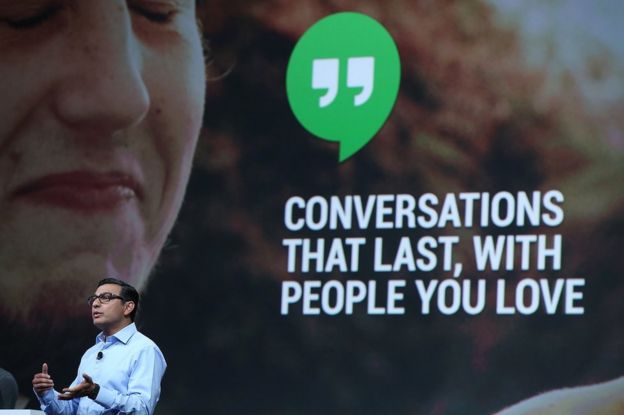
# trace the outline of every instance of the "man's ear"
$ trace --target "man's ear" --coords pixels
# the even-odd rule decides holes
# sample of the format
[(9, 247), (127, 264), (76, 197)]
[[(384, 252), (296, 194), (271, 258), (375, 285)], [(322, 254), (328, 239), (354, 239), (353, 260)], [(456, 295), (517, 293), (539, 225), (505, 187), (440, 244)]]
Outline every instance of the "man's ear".
[(132, 312), (135, 308), (135, 303), (132, 301), (127, 301), (125, 302), (124, 311), (124, 317), (128, 317)]

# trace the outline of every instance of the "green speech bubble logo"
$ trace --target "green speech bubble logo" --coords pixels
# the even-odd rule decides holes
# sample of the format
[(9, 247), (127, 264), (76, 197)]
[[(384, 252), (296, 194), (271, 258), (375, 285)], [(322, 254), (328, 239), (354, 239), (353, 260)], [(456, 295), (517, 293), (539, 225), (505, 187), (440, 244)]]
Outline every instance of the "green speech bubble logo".
[(322, 139), (340, 142), (339, 161), (344, 161), (367, 144), (383, 125), (393, 108), (398, 92), (400, 80), (400, 60), (397, 48), (391, 36), (380, 23), (366, 15), (350, 12), (342, 12), (323, 18), (306, 31), (293, 50), (287, 69), (286, 86), (289, 103), (294, 114), (303, 127), (311, 133)]

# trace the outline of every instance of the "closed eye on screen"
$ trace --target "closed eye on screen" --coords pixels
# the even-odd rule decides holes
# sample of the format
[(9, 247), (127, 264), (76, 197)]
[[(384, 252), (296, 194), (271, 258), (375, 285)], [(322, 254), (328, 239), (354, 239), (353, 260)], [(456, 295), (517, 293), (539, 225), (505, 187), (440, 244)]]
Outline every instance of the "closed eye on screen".
[(144, 17), (148, 20), (160, 24), (165, 24), (171, 22), (177, 13), (177, 9), (172, 9), (154, 10), (144, 6), (131, 2), (128, 7), (131, 11), (140, 15)]
[[(3, 22), (13, 29), (24, 30), (35, 28), (39, 26), (58, 13), (63, 7), (58, 4), (50, 4), (30, 10), (23, 16), (10, 16), (0, 17), (0, 22)], [(156, 7), (149, 7), (141, 5), (136, 2), (131, 2), (128, 6), (129, 10), (139, 15), (152, 22), (159, 24), (166, 24), (172, 21), (178, 10), (169, 6), (165, 7), (158, 7), (158, 11)]]
[(60, 11), (61, 7), (60, 5), (53, 4), (33, 11), (32, 13), (24, 17), (2, 17), (0, 20), (7, 24), (9, 26), (15, 29), (27, 29), (34, 28), (40, 25)]

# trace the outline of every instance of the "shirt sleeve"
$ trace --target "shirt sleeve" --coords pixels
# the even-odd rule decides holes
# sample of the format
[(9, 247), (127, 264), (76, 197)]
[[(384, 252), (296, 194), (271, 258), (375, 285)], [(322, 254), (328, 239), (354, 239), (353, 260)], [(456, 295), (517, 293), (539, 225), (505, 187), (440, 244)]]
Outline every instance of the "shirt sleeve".
[(124, 413), (152, 415), (160, 395), (160, 383), (163, 375), (166, 368), (166, 364), (161, 352), (156, 346), (151, 346), (144, 349), (140, 352), (129, 379), (128, 386), (128, 392), (124, 394), (112, 389), (101, 386), (98, 394), (95, 399), (97, 403), (108, 409), (112, 409)]
[[(76, 415), (79, 403), (79, 398), (73, 399), (68, 401), (60, 400), (57, 397), (58, 392), (52, 389), (50, 389), (44, 392), (43, 396), (39, 396), (36, 392), (35, 395), (39, 401), (41, 410), (48, 415)], [(78, 382), (75, 381), (71, 386), (75, 386)]]

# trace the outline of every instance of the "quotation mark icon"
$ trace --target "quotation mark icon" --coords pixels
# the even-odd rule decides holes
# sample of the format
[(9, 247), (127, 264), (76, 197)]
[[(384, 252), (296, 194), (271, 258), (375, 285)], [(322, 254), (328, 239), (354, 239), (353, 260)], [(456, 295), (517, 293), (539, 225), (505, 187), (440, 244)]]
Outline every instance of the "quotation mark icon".
[[(347, 88), (361, 88), (360, 92), (354, 96), (353, 103), (354, 106), (360, 106), (366, 103), (372, 95), (374, 88), (374, 67), (375, 61), (374, 57), (352, 57), (347, 59)], [(339, 77), (340, 61), (336, 58), (330, 58), (326, 59), (314, 59), (312, 63), (312, 89), (325, 89), (326, 93), (319, 98), (319, 107), (323, 108), (329, 106), (335, 99), (338, 93), (339, 87)]]
[(339, 162), (345, 161), (368, 143), (383, 126), (391, 112), (398, 94), (401, 70), (399, 53), (395, 43), (388, 31), (378, 22), (369, 16), (351, 12), (341, 12), (324, 17), (315, 23), (304, 33), (295, 46), (289, 60), (286, 76), (286, 89), (288, 100), (294, 115), (303, 127), (318, 138), (339, 144)]

